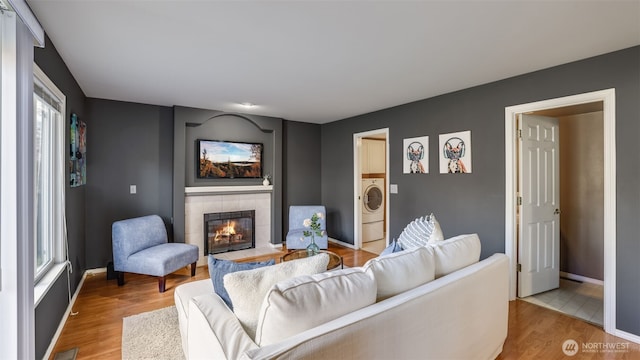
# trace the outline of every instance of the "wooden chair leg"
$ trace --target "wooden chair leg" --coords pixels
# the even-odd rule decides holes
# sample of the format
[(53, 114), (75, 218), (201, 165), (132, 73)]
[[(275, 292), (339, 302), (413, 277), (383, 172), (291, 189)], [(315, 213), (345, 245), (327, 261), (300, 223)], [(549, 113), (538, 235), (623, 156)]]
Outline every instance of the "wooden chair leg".
[(124, 272), (117, 272), (116, 277), (117, 275), (117, 282), (118, 286), (123, 286), (124, 284)]
[(165, 286), (166, 280), (165, 276), (162, 276), (158, 278), (158, 282), (159, 292), (161, 293), (165, 292)]
[(191, 275), (192, 277), (195, 276), (196, 272), (196, 262), (193, 262), (191, 265)]

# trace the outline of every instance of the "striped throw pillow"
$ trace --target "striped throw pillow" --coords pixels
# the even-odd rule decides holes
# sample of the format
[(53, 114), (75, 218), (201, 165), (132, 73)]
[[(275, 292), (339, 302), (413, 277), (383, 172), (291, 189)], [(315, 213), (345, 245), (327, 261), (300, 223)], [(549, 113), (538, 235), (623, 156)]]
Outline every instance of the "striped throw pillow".
[(424, 246), (428, 243), (432, 243), (438, 241), (442, 241), (444, 238), (442, 231), (438, 222), (434, 215), (432, 214), (426, 216), (420, 217), (408, 224), (398, 238), (398, 242), (403, 249), (409, 249)]

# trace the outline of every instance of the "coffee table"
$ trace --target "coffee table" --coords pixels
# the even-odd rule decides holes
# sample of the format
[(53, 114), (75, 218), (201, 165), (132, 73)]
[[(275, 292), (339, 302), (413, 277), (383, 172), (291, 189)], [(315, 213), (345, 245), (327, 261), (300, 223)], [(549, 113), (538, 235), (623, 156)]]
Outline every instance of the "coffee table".
[[(332, 270), (338, 268), (338, 267), (343, 268), (343, 260), (341, 256), (333, 252), (326, 250), (319, 250), (318, 253), (326, 253), (329, 257), (329, 262), (327, 266), (327, 270)], [(303, 250), (298, 250), (292, 251), (286, 254), (281, 257), (281, 262), (293, 260), (298, 259), (306, 258), (309, 256), (306, 249), (301, 249)]]

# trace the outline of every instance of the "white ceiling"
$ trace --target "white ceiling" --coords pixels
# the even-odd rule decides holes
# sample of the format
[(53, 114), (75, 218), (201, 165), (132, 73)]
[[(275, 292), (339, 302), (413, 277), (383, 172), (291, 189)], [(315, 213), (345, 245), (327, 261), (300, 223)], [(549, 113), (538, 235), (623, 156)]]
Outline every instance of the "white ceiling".
[[(168, 106), (175, 105), (272, 116), (299, 121), (324, 123), (410, 102), (629, 47), (640, 44), (640, 1), (479, 1), (267, 1), (94, 1), (26, 0), (32, 9), (83, 91), (90, 97)], [(251, 109), (240, 108), (242, 102), (257, 104)]]

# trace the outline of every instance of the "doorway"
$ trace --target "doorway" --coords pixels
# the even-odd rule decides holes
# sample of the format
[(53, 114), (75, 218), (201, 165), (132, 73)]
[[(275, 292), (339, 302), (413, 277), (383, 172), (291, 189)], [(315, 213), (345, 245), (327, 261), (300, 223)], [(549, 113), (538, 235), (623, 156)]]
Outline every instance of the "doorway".
[[(519, 196), (523, 199), (520, 208), (518, 262), (521, 266), (518, 274), (518, 297), (522, 300), (572, 316), (602, 327), (603, 323), (603, 250), (604, 242), (603, 219), (603, 170), (603, 102), (595, 102), (586, 104), (549, 109), (520, 115), (519, 128), (523, 130), (519, 144)], [(556, 176), (530, 176), (538, 170), (526, 164), (537, 157), (541, 160), (537, 167), (544, 170), (544, 160), (552, 158), (549, 173)], [(555, 149), (553, 153), (541, 151), (536, 156), (537, 143), (527, 138), (533, 134), (546, 145), (545, 149)], [(539, 206), (531, 206), (532, 200), (550, 198), (549, 207), (544, 209), (545, 203), (538, 200)], [(547, 134), (553, 134), (552, 139), (545, 140), (543, 129), (548, 129)], [(543, 192), (533, 192), (540, 183), (544, 183)], [(539, 248), (538, 260), (531, 264), (534, 258), (535, 248)]]
[(389, 212), (389, 185), (389, 177), (388, 147), (389, 129), (385, 128), (354, 134), (354, 248), (379, 254), (388, 244)]
[(510, 300), (516, 299), (518, 258), (518, 195), (518, 143), (516, 127), (518, 115), (527, 113), (548, 111), (554, 109), (581, 106), (593, 106), (598, 103), (602, 104), (604, 157), (603, 163), (604, 173), (603, 227), (605, 236), (604, 241), (604, 328), (607, 333), (613, 333), (615, 329), (615, 296), (616, 290), (615, 277), (616, 235), (615, 180), (616, 176), (615, 133), (615, 89), (606, 90), (509, 107), (505, 108), (505, 172), (506, 176), (505, 191), (505, 253), (509, 256), (511, 268), (510, 275)]

